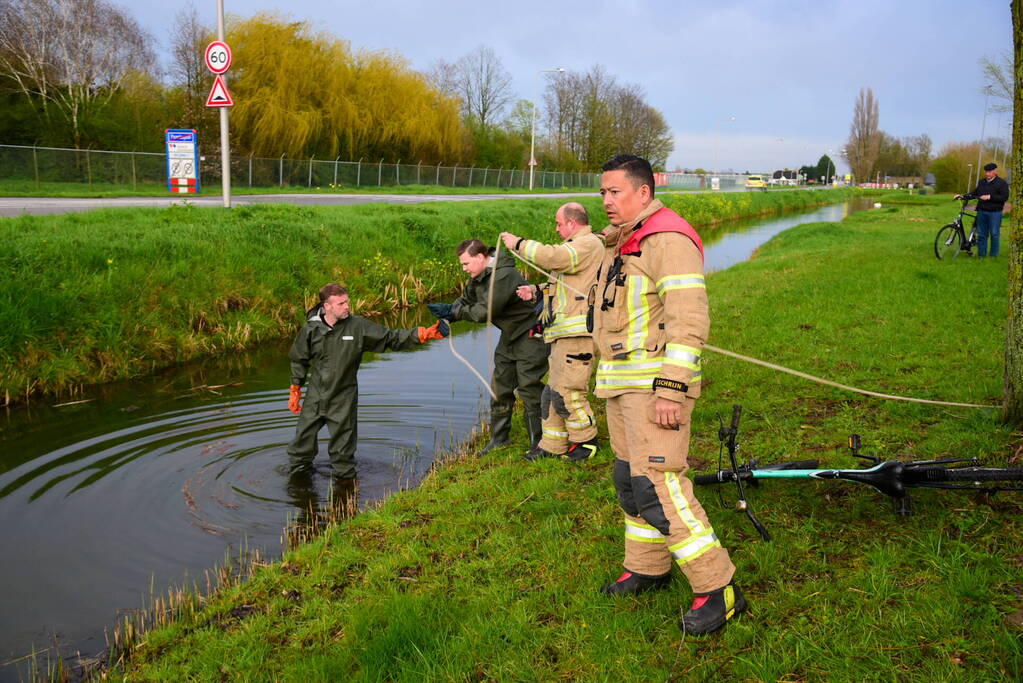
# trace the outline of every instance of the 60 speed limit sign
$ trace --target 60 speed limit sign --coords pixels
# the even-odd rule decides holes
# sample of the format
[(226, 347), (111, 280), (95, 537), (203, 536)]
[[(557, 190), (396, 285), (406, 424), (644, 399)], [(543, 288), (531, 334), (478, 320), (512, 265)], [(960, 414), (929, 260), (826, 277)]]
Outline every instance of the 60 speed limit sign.
[(217, 40), (210, 43), (205, 50), (205, 61), (209, 70), (215, 74), (223, 74), (230, 68), (232, 59), (232, 54), (228, 45), (225, 42)]

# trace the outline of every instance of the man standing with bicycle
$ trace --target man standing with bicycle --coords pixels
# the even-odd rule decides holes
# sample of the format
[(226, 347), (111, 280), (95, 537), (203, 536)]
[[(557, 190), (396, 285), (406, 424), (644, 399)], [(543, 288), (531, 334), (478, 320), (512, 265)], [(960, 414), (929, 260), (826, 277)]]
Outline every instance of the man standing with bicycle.
[(966, 196), (956, 195), (956, 198), (974, 198), (978, 200), (976, 221), (978, 258), (985, 258), (988, 254), (988, 241), (989, 235), (991, 244), (990, 257), (997, 257), (999, 252), (1000, 230), (1004, 206), (1009, 196), (1009, 184), (997, 175), (997, 164), (988, 162), (983, 168), (985, 177), (979, 181), (977, 186), (971, 194)]

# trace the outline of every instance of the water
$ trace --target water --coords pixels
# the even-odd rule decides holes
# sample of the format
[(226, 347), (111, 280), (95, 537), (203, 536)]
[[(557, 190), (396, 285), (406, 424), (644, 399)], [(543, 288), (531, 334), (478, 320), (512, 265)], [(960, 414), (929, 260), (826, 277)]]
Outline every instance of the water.
[[(61, 407), (29, 407), (11, 411), (0, 423), (0, 530), (4, 552), (0, 567), (0, 682), (24, 677), (25, 663), (2, 666), (32, 650), (59, 646), (65, 655), (77, 651), (93, 654), (105, 648), (103, 629), (111, 627), (119, 614), (144, 607), (152, 590), (159, 596), (169, 587), (204, 583), (204, 570), (254, 548), (272, 556), (280, 553), (282, 528), (312, 496), (325, 501), (330, 480), (324, 442), (311, 491), (288, 488), (286, 446), (294, 434), (295, 417), (286, 410), (290, 380), (285, 343), (187, 365), (151, 379), (96, 388), (89, 402)], [(486, 404), (484, 388), (450, 352), (445, 340), (408, 352), (374, 355), (364, 360), (359, 377), (360, 391), (358, 467), (361, 506), (418, 483), (430, 467), (434, 452), (463, 439), (479, 421)], [(743, 261), (771, 236), (800, 223), (841, 220), (854, 207), (838, 205), (796, 215), (703, 228), (708, 272)], [(487, 335), (483, 327), (457, 324), (452, 342), (484, 376), (488, 370)], [(381, 323), (407, 328), (426, 321), (382, 319)]]

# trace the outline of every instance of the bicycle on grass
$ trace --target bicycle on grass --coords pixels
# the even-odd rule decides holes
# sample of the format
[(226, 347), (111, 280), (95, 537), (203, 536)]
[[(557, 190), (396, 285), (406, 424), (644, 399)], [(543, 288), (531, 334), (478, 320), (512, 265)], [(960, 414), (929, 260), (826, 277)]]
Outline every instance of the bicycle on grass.
[[(967, 207), (967, 202), (977, 197), (972, 194), (957, 196), (962, 202), (959, 214), (954, 221), (940, 228), (935, 238), (934, 247), (935, 256), (940, 260), (948, 258), (954, 259), (963, 251), (968, 257), (971, 253), (970, 249), (977, 244), (976, 215), (976, 210), (970, 211)], [(967, 238), (963, 220), (964, 215), (972, 219), (971, 230)]]
[(772, 478), (839, 479), (865, 484), (890, 497), (897, 514), (907, 516), (912, 514), (912, 503), (907, 488), (933, 488), (971, 490), (989, 493), (1007, 490), (1023, 490), (1023, 483), (1011, 485), (996, 485), (1000, 482), (1023, 482), (1023, 474), (1023, 468), (985, 468), (976, 459), (956, 458), (914, 461), (883, 461), (878, 457), (860, 453), (861, 443), (860, 436), (855, 434), (849, 436), (849, 447), (853, 456), (873, 464), (865, 469), (820, 469), (818, 460), (808, 460), (761, 466), (754, 459), (740, 465), (736, 458), (741, 405), (734, 405), (730, 428), (722, 423), (719, 432), (719, 442), (728, 450), (731, 468), (722, 468), (720, 454), (717, 473), (696, 475), (693, 479), (696, 484), (705, 485), (735, 482), (738, 490), (737, 510), (745, 513), (765, 541), (771, 541), (770, 534), (756, 518), (746, 498), (744, 484), (757, 485), (759, 480)]

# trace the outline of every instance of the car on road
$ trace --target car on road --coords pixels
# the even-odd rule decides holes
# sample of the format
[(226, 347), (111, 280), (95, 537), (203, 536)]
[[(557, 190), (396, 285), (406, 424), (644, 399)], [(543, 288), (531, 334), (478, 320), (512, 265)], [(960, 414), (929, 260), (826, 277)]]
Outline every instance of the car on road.
[(761, 175), (749, 175), (746, 181), (746, 189), (767, 189), (767, 184), (766, 179)]

